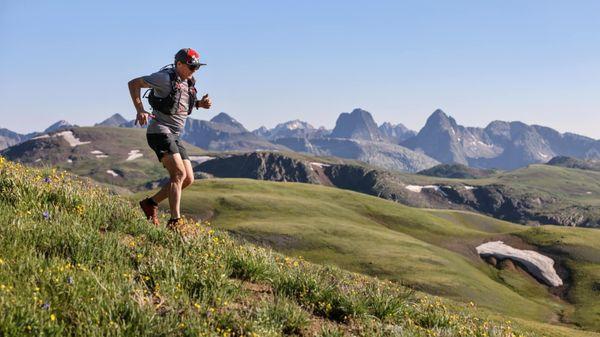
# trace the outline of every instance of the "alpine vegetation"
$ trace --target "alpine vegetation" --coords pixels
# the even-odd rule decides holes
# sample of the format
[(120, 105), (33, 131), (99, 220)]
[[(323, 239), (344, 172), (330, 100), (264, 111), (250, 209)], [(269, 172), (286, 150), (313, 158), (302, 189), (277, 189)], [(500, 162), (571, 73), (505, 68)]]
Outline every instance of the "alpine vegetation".
[(51, 169), (29, 168), (0, 158), (0, 335), (84, 336), (272, 336), (289, 335), (312, 336), (508, 336), (536, 335), (533, 331), (523, 332), (512, 322), (488, 319), (472, 305), (463, 305), (418, 293), (395, 283), (310, 263), (301, 258), (287, 257), (267, 249), (236, 241), (225, 232), (213, 229), (210, 223), (188, 220), (176, 231), (154, 226), (144, 220), (141, 214), (129, 201), (78, 177)]

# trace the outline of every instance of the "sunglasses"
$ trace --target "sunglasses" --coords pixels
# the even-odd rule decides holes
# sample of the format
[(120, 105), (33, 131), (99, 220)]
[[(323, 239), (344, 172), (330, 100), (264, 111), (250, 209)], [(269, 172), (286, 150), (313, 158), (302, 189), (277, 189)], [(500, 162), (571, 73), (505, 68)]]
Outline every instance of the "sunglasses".
[(192, 65), (186, 64), (189, 70), (191, 71), (195, 71), (199, 69), (200, 67), (200, 65)]

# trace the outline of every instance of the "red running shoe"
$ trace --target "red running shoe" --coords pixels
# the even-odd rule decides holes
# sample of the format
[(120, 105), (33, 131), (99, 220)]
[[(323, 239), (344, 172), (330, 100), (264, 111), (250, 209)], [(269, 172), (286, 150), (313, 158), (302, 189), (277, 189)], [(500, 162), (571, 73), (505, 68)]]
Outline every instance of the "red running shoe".
[(154, 201), (149, 198), (147, 198), (139, 202), (139, 204), (142, 209), (148, 220), (151, 220), (154, 225), (158, 226), (160, 223), (158, 217), (158, 206)]

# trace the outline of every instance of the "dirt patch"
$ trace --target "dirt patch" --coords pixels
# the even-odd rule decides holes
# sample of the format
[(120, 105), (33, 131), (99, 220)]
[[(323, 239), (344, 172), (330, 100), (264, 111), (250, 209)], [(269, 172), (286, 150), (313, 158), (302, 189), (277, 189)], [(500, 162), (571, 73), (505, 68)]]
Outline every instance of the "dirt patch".
[(243, 281), (241, 285), (241, 288), (245, 290), (249, 291), (253, 293), (271, 293), (272, 295), (273, 291), (272, 286), (268, 284), (262, 284), (245, 281)]
[(311, 316), (309, 325), (301, 332), (301, 336), (311, 337), (316, 336), (320, 336), (323, 331), (340, 332), (344, 336), (351, 336), (350, 327), (334, 322), (318, 316)]

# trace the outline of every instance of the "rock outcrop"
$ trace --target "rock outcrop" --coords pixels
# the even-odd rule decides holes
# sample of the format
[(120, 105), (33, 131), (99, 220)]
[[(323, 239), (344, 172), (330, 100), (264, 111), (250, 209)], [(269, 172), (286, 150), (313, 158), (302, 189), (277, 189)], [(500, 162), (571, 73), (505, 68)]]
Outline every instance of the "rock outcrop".
[(205, 161), (195, 167), (195, 171), (205, 172), (217, 177), (238, 178), (245, 178), (263, 180), (312, 183), (319, 184), (319, 180), (309, 162), (276, 153), (264, 152), (253, 152), (237, 155), (229, 155), (221, 158)]
[(471, 168), (465, 165), (459, 164), (441, 164), (419, 172), (416, 174), (435, 177), (450, 178), (470, 179), (474, 179), (486, 177), (491, 175), (497, 172), (496, 170), (484, 169)]

